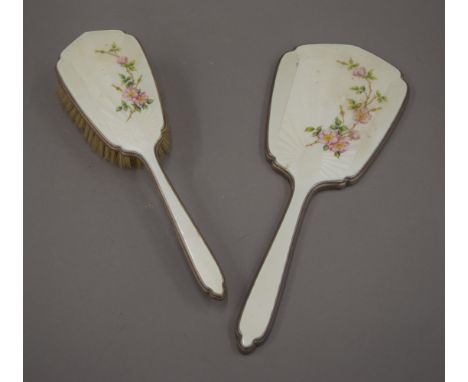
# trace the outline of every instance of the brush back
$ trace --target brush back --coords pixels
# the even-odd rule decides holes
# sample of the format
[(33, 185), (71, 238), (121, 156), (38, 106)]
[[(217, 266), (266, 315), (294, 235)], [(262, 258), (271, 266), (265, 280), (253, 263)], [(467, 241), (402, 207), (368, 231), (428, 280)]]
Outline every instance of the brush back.
[(69, 45), (61, 54), (57, 66), (58, 75), (76, 106), (105, 142), (111, 147), (130, 154), (148, 153), (161, 138), (164, 123), (164, 119), (157, 86), (142, 48), (133, 36), (117, 30), (85, 32)]

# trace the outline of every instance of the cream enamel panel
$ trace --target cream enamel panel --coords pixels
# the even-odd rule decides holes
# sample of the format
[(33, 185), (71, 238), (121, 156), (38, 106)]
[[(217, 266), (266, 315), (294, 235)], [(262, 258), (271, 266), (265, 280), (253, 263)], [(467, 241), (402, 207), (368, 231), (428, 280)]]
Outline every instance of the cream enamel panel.
[[(161, 135), (161, 130), (164, 126), (164, 121), (158, 93), (152, 73), (143, 51), (135, 38), (120, 31), (100, 31), (98, 32), (86, 32), (69, 45), (61, 54), (57, 67), (58, 72), (75, 101), (86, 114), (90, 121), (112, 145), (128, 152), (138, 152), (144, 144), (152, 147)], [(118, 73), (122, 72), (114, 57), (97, 53), (97, 49), (109, 48), (114, 41), (121, 49), (122, 54), (136, 61), (137, 73), (142, 75), (141, 88), (145, 90), (149, 97), (154, 100), (147, 110), (137, 113), (128, 121), (125, 114), (116, 112), (116, 106), (120, 105), (121, 97), (120, 93), (113, 88), (111, 84), (118, 84), (119, 80)]]
[[(277, 128), (269, 131), (269, 148), (279, 165), (301, 181), (308, 181), (310, 185), (325, 181), (340, 181), (345, 178), (357, 176), (370, 157), (380, 144), (396, 116), (406, 95), (407, 88), (398, 70), (378, 57), (360, 48), (347, 45), (308, 45), (299, 47), (295, 52), (287, 54), (296, 57), (296, 71), (280, 123), (278, 119), (269, 123)], [(382, 110), (373, 114), (372, 119), (361, 128), (361, 138), (350, 145), (350, 149), (341, 155), (338, 161), (329, 151), (325, 152), (317, 146), (312, 148), (305, 146), (312, 140), (304, 131), (305, 126), (316, 125), (328, 126), (337, 115), (339, 105), (346, 105), (348, 99), (356, 95), (349, 89), (353, 86), (364, 84), (362, 80), (351, 75), (350, 71), (337, 64), (336, 60), (346, 60), (351, 57), (360, 64), (373, 69), (377, 77), (373, 84), (377, 88), (387, 97), (388, 101), (382, 104)]]

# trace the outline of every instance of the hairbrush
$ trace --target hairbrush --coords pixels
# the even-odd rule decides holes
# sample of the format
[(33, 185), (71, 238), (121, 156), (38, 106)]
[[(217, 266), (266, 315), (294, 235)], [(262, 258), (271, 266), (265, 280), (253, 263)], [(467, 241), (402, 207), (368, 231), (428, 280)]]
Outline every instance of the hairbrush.
[(204, 292), (214, 299), (222, 299), (224, 295), (224, 277), (207, 244), (194, 224), (166, 176), (158, 160), (163, 153), (167, 153), (169, 149), (169, 136), (156, 83), (151, 70), (141, 46), (133, 36), (117, 30), (85, 32), (63, 50), (57, 65), (59, 84), (58, 95), (68, 113), (94, 151), (107, 160), (123, 168), (146, 167), (151, 173), (155, 180), (189, 264), (197, 281)]
[(368, 167), (387, 138), (406, 97), (407, 87), (397, 69), (375, 55), (355, 46), (335, 44), (303, 45), (283, 56), (278, 66), (272, 94), (267, 134), (267, 156), (273, 167), (288, 178), (292, 188), (292, 194), (285, 214), (249, 291), (238, 321), (236, 332), (240, 350), (245, 353), (252, 351), (268, 337), (280, 300), (280, 293), (285, 283), (288, 265), (292, 257), (294, 240), (297, 234), (301, 218), (310, 197), (317, 191), (328, 188), (342, 188), (356, 182)]

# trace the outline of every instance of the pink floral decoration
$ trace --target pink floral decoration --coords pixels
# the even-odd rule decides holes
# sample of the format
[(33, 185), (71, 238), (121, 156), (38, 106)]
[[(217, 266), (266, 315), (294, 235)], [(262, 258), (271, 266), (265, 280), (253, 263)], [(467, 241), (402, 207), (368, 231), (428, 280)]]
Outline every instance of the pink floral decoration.
[(130, 87), (123, 90), (123, 98), (127, 100), (128, 101), (134, 101), (135, 99), (138, 95), (138, 89), (134, 87)]
[(99, 54), (109, 55), (115, 58), (115, 62), (121, 67), (122, 72), (118, 74), (120, 80), (120, 84), (112, 84), (112, 87), (117, 91), (121, 93), (121, 103), (114, 109), (118, 112), (123, 112), (127, 113), (127, 121), (130, 120), (135, 112), (139, 113), (148, 108), (153, 101), (145, 92), (141, 90), (140, 86), (143, 76), (137, 74), (136, 60), (130, 60), (127, 56), (120, 54), (121, 49), (114, 41), (108, 49), (96, 49), (95, 52)]
[(359, 68), (354, 69), (352, 73), (354, 77), (362, 77), (366, 76), (367, 72), (366, 68), (362, 67), (357, 67)]
[(370, 110), (366, 107), (361, 107), (353, 111), (353, 117), (354, 121), (358, 123), (365, 124), (369, 122), (372, 117)]
[(351, 140), (356, 140), (360, 139), (360, 132), (354, 129), (350, 131), (349, 136)]
[(120, 65), (127, 65), (129, 60), (127, 56), (118, 56), (116, 62)]
[(337, 134), (335, 131), (331, 130), (323, 130), (318, 134), (319, 142), (325, 145), (329, 145), (334, 143), (337, 142), (338, 138)]
[(335, 143), (329, 145), (329, 149), (333, 152), (336, 153), (340, 153), (340, 154), (346, 151), (347, 150), (350, 143), (349, 142), (346, 138), (346, 137), (341, 136)]
[[(316, 144), (321, 144), (323, 151), (329, 151), (333, 153), (336, 158), (340, 158), (341, 154), (347, 151), (352, 141), (356, 141), (360, 139), (361, 135), (358, 130), (361, 125), (366, 124), (371, 120), (373, 114), (382, 108), (378, 105), (387, 101), (387, 97), (378, 90), (374, 90), (373, 86), (373, 82), (377, 79), (372, 69), (369, 70), (355, 62), (351, 57), (348, 61), (337, 60), (337, 63), (344, 66), (351, 72), (353, 77), (358, 78), (365, 82), (353, 86), (349, 89), (355, 93), (356, 97), (347, 97), (347, 107), (339, 104), (339, 113), (335, 118), (332, 124), (327, 128), (320, 126), (309, 126), (305, 128), (305, 132), (311, 134), (314, 140), (305, 146), (312, 146)], [(351, 111), (351, 118), (347, 117), (346, 109)]]
[(141, 91), (133, 98), (133, 102), (139, 106), (145, 105), (148, 100), (149, 99), (146, 93), (142, 91)]

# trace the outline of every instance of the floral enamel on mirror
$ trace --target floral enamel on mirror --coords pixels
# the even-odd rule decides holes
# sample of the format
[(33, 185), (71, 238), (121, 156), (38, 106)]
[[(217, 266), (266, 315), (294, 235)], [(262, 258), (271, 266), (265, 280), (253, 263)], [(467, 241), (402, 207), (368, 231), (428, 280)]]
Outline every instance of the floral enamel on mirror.
[(240, 350), (247, 353), (252, 351), (265, 340), (272, 326), (275, 312), (278, 308), (280, 292), (285, 283), (287, 266), (291, 258), (294, 238), (297, 234), (300, 219), (310, 196), (320, 189), (329, 188), (342, 188), (357, 181), (372, 161), (388, 135), (406, 97), (407, 86), (397, 69), (375, 55), (355, 46), (334, 44), (303, 45), (283, 56), (278, 67), (271, 100), (267, 140), (267, 156), (273, 166), (285, 175), (292, 185), (292, 195), (286, 212), (251, 287), (241, 312), (236, 330)]

